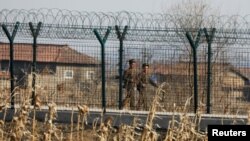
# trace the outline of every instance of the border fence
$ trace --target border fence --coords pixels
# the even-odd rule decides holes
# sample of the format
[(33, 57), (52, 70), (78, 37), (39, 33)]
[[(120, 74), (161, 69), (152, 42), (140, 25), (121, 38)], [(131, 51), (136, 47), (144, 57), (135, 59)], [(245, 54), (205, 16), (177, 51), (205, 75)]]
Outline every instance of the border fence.
[[(90, 107), (103, 108), (121, 109), (123, 99), (126, 94), (123, 88), (123, 71), (127, 67), (129, 59), (136, 59), (139, 70), (142, 63), (149, 63), (151, 71), (159, 84), (165, 82), (164, 91), (161, 96), (160, 104), (162, 108), (157, 110), (170, 112), (174, 110), (179, 111), (198, 112), (218, 114), (247, 114), (250, 101), (250, 60), (250, 32), (249, 28), (250, 16), (197, 16), (196, 26), (190, 16), (160, 14), (134, 13), (125, 11), (113, 13), (81, 12), (55, 9), (39, 9), (37, 10), (0, 10), (0, 81), (1, 101), (7, 101), (13, 106), (32, 96), (33, 102), (39, 96), (44, 104), (54, 102), (58, 105), (69, 106), (85, 104)], [(156, 89), (151, 86), (147, 93), (148, 102), (152, 101)]]

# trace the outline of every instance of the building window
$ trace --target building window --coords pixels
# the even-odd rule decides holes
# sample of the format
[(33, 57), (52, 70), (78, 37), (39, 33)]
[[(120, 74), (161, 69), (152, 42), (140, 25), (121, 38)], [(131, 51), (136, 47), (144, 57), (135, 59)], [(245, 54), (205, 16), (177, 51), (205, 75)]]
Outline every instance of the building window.
[(87, 73), (86, 78), (89, 80), (93, 80), (95, 78), (95, 74), (94, 71), (87, 71), (86, 75)]
[(65, 70), (64, 73), (64, 78), (67, 79), (72, 79), (73, 77), (73, 70)]

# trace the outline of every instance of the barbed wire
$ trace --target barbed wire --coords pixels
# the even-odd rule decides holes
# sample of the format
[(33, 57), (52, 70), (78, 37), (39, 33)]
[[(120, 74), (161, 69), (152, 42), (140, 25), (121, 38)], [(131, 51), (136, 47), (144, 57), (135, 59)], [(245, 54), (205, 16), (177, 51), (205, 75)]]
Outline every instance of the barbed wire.
[[(192, 32), (200, 29), (201, 28), (216, 28), (215, 42), (219, 42), (227, 40), (228, 43), (235, 43), (246, 44), (250, 43), (250, 15), (242, 16), (237, 15), (229, 16), (224, 15), (220, 16), (212, 15), (208, 16), (196, 15), (172, 15), (165, 13), (139, 13), (123, 11), (119, 12), (90, 12), (82, 11), (84, 12), (58, 9), (33, 9), (29, 10), (17, 9), (5, 9), (0, 11), (0, 25), (4, 24), (7, 25), (10, 30), (12, 30), (16, 22), (20, 22), (20, 26), (18, 30), (17, 36), (27, 37), (31, 37), (30, 31), (28, 23), (32, 22), (35, 26), (38, 22), (42, 22), (42, 25), (39, 37), (42, 38), (56, 38), (79, 39), (96, 39), (92, 29), (97, 28), (101, 34), (105, 34), (109, 25), (111, 28), (111, 33), (108, 39), (117, 39), (115, 28), (116, 24), (122, 31), (125, 26), (129, 26), (125, 40), (136, 41), (181, 42), (186, 39), (185, 36), (185, 32), (188, 31)], [(0, 36), (4, 37), (5, 36), (1, 28), (0, 31)], [(199, 22), (198, 26), (194, 24), (193, 20), (198, 20), (195, 22)]]

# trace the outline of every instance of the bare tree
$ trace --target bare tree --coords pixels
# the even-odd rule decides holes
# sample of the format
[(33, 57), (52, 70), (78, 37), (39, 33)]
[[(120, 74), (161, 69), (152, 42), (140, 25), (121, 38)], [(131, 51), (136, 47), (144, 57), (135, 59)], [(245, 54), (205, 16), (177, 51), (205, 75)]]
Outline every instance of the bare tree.
[(205, 0), (182, 0), (182, 2), (172, 6), (169, 10), (169, 14), (173, 15), (173, 19), (176, 23), (176, 28), (180, 28), (186, 30), (196, 28), (194, 29), (198, 29), (202, 26), (205, 16), (210, 12), (208, 12), (210, 8), (209, 7)]
[[(181, 0), (181, 2), (174, 5), (168, 9), (166, 10), (166, 14), (171, 15), (174, 25), (177, 30), (176, 34), (177, 34), (182, 42), (184, 47), (183, 50), (183, 57), (180, 59), (189, 60), (191, 59), (192, 53), (190, 45), (185, 35), (186, 31), (190, 32), (193, 37), (195, 37), (199, 30), (203, 28), (221, 28), (228, 29), (229, 32), (235, 32), (237, 29), (238, 21), (238, 17), (236, 16), (232, 16), (226, 23), (220, 14), (219, 10), (212, 7), (211, 6), (208, 0)], [(229, 61), (228, 60), (225, 55), (226, 49), (225, 45), (226, 47), (229, 43), (233, 43), (229, 41), (227, 36), (231, 36), (233, 35), (222, 34), (223, 38), (218, 39), (217, 43), (213, 44), (214, 62), (217, 58), (217, 60)], [(200, 44), (206, 43), (206, 38), (203, 36), (201, 40)], [(197, 55), (200, 56), (204, 56), (205, 52), (206, 51), (202, 51)], [(237, 40), (237, 33), (232, 36)], [(222, 57), (220, 53), (224, 53)]]
[[(184, 46), (184, 54), (187, 58), (184, 59), (189, 59), (192, 54), (190, 44), (186, 41), (185, 32), (189, 31), (193, 37), (195, 37), (198, 31), (205, 26), (209, 25), (210, 26), (206, 28), (211, 28), (215, 26), (216, 22), (215, 15), (219, 16), (219, 12), (217, 12), (217, 10), (211, 8), (207, 0), (182, 0), (181, 2), (174, 5), (167, 10), (166, 13), (167, 14), (171, 15), (174, 25), (177, 30), (177, 33), (180, 38), (180, 40), (183, 40)], [(202, 42), (205, 41), (203, 38)]]

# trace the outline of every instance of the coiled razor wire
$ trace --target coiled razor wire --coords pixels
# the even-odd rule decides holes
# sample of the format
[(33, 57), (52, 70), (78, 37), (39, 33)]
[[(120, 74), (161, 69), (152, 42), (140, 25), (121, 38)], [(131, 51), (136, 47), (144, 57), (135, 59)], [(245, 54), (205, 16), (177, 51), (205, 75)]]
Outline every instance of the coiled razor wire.
[[(193, 17), (192, 15), (170, 15), (166, 13), (137, 13), (124, 11), (118, 12), (109, 12), (105, 13), (101, 12), (85, 12), (54, 9), (37, 9), (25, 10), (15, 9), (11, 10), (5, 9), (0, 11), (0, 25), (4, 24), (8, 26), (8, 28), (12, 29), (17, 21), (20, 22), (20, 26), (18, 30), (17, 36), (30, 38), (31, 35), (28, 23), (31, 22), (35, 24), (42, 22), (39, 38), (81, 39), (97, 39), (93, 33), (93, 29), (98, 29), (101, 34), (105, 34), (107, 27), (111, 27), (111, 32), (109, 39), (117, 40), (115, 28), (116, 25), (123, 29), (126, 25), (128, 28), (125, 40), (132, 41), (173, 42), (182, 42), (187, 39), (185, 37), (185, 32), (189, 31), (192, 32), (197, 31), (201, 28), (216, 28), (214, 42), (226, 42), (230, 44), (250, 44), (250, 15), (242, 16), (237, 15), (233, 16), (216, 16), (212, 15), (203, 17), (203, 16), (197, 17), (200, 19), (200, 23), (198, 27), (181, 27), (179, 22), (184, 21), (187, 23), (192, 23)], [(5, 35), (2, 29), (0, 29), (0, 37), (4, 37)]]

